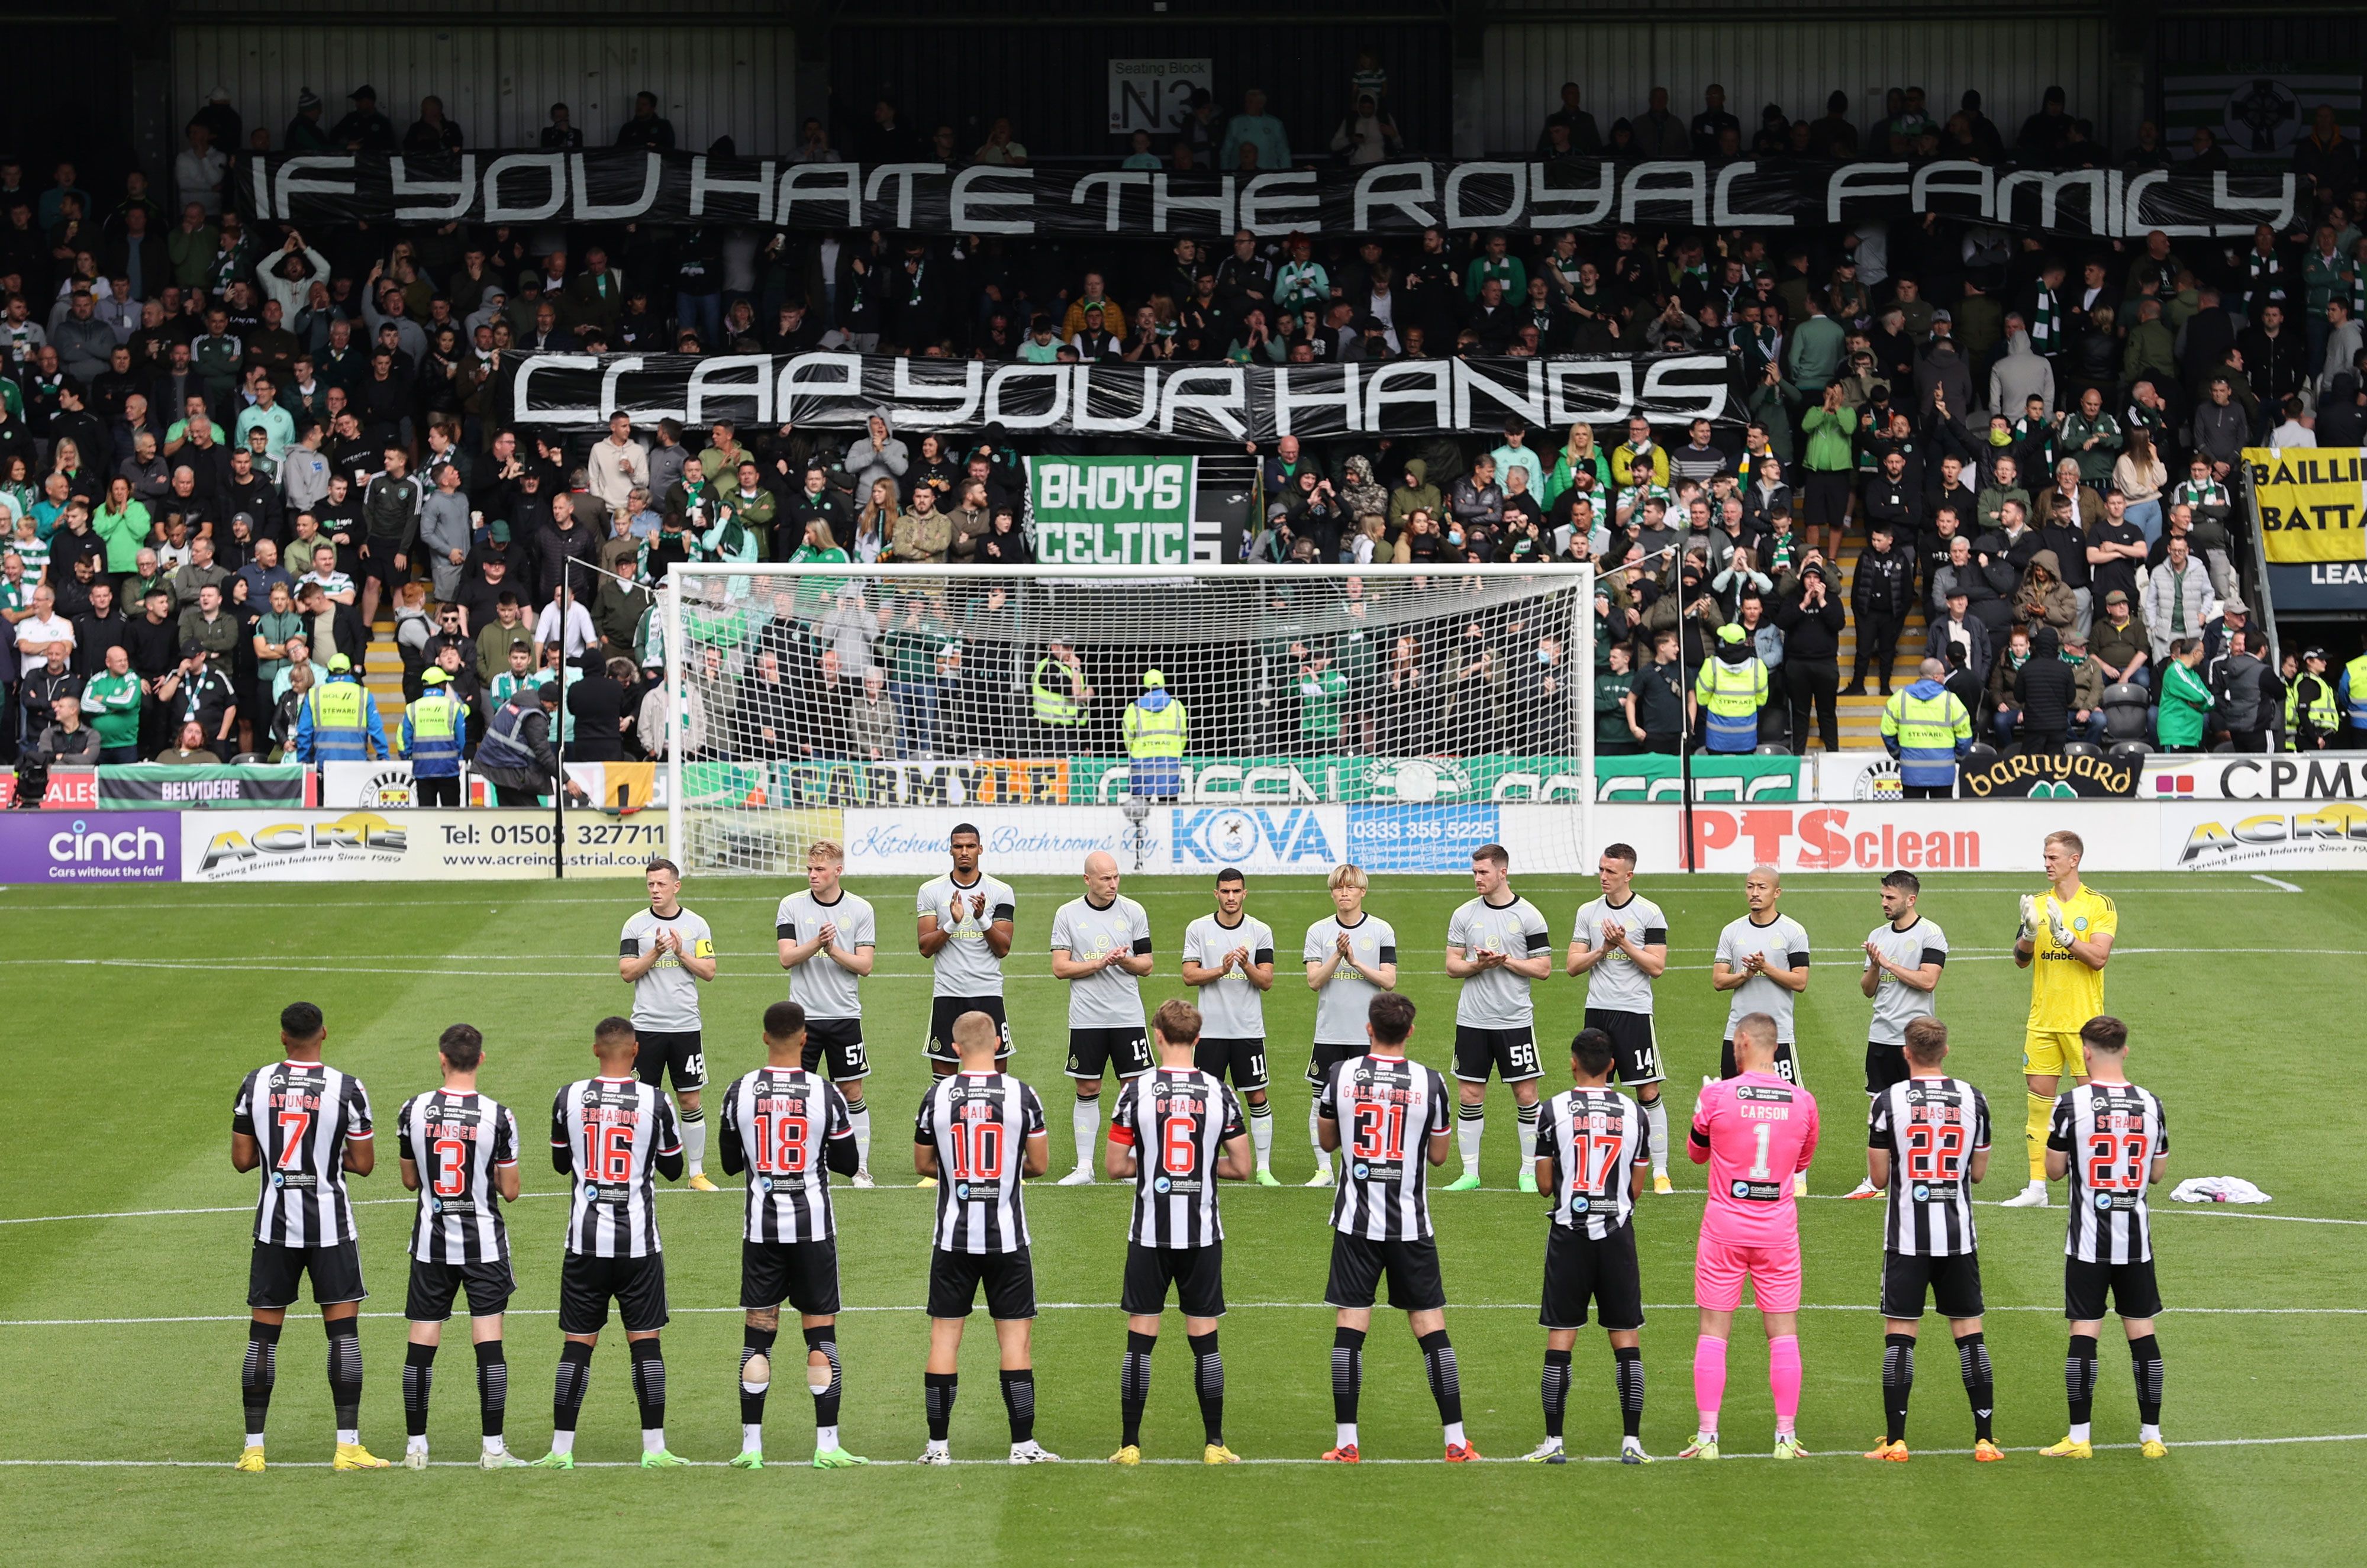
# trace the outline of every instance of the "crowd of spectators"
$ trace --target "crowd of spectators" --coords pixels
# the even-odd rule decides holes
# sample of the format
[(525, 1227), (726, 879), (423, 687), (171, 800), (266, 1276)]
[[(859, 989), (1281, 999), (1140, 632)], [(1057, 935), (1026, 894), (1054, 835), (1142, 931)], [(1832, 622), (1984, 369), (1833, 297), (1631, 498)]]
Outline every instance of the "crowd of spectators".
[[(1837, 748), (1836, 694), (1889, 687), (1897, 661), (1936, 656), (1999, 739), (2047, 748), (2090, 730), (2096, 705), (2025, 702), (2018, 671), (2050, 653), (2106, 685), (2148, 685), (2173, 657), (2198, 660), (2221, 733), (2261, 744), (2282, 688), (2238, 589), (2248, 547), (2231, 478), (2246, 444), (2360, 446), (2367, 421), (2367, 198), (2354, 146), (2321, 108), (2293, 158), (2304, 178), (2293, 224), (2235, 240), (2078, 241), (1950, 219), (1766, 231), (1670, 228), (1107, 242), (708, 227), (249, 226), (227, 197), (243, 158), (268, 149), (462, 147), (464, 130), (432, 96), (401, 134), (365, 86), (337, 122), (309, 89), (278, 138), (212, 94), (171, 168), (94, 196), (65, 162), (44, 183), (0, 155), (0, 584), (11, 747), (92, 727), (107, 757), (277, 752), (314, 685), (360, 672), (390, 622), (412, 697), (431, 665), (483, 716), (516, 682), (576, 668), (595, 694), (561, 705), (577, 755), (657, 755), (695, 723), (709, 753), (926, 753), (976, 739), (919, 692), (959, 659), (940, 608), (862, 586), (868, 563), (1032, 559), (1020, 452), (1000, 430), (912, 433), (882, 411), (861, 431), (617, 422), (606, 435), (514, 429), (503, 417), (520, 358), (543, 350), (863, 352), (1026, 360), (1321, 361), (1693, 350), (1730, 364), (1732, 423), (1431, 434), (1253, 447), (1260, 477), (1246, 558), (1356, 563), (1591, 559), (1605, 569), (1595, 628), (1604, 747), (1673, 747), (1689, 726), (1674, 671), (1699, 671), (1719, 627), (1737, 624), (1772, 675), (1762, 740)], [(1862, 128), (1839, 93), (1814, 121), (1768, 108), (1748, 139), (1715, 86), (1684, 122), (1661, 90), (1603, 134), (1571, 86), (1540, 130), (1540, 152), (1837, 156), (1864, 152), (2138, 169), (2168, 158), (2151, 127), (2113, 151), (2052, 91), (2009, 142), (1973, 94), (1942, 122), (1907, 87)], [(650, 594), (675, 561), (845, 561), (855, 601), (754, 613), (729, 677), (845, 694), (845, 718), (753, 740), (721, 714), (665, 714)], [(1300, 156), (1258, 90), (1135, 151), (1163, 166), (1280, 167)], [(1453, 684), (1461, 632), (1362, 662), (1320, 649), (1356, 710), (1395, 700), (1393, 679)], [(1362, 58), (1329, 156), (1367, 162), (1399, 148), (1384, 70)], [(882, 99), (852, 153), (963, 160), (944, 126), (924, 134)], [(1541, 680), (1500, 627), (1481, 627), (1507, 713), (1529, 709)], [(616, 142), (666, 149), (676, 134), (646, 94)], [(1394, 732), (1449, 750), (1497, 731), (1465, 717)], [(1018, 126), (999, 119), (970, 162), (1025, 163)], [(553, 106), (545, 146), (582, 144), (564, 106)], [(791, 158), (837, 157), (813, 121)], [(2201, 136), (2189, 168), (2224, 162)]]

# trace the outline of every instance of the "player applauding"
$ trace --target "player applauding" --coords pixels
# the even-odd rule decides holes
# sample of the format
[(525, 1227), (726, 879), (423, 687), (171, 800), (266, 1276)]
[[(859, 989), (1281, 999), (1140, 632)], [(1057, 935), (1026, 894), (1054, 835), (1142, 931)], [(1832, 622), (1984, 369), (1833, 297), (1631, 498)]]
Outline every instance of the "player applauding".
[(1536, 1191), (1534, 1165), (1538, 1111), (1537, 1081), (1543, 1071), (1535, 1039), (1533, 985), (1551, 973), (1548, 931), (1541, 911), (1508, 886), (1509, 852), (1493, 843), (1473, 852), (1473, 881), (1478, 896), (1460, 906), (1449, 922), (1445, 973), (1463, 981), (1457, 1007), (1453, 1070), (1458, 1089), (1457, 1132), (1464, 1170), (1447, 1191), (1477, 1190), (1485, 1122), (1485, 1089), (1491, 1069), (1512, 1089), (1519, 1131), (1518, 1189)]
[(833, 840), (817, 840), (808, 850), (809, 889), (782, 898), (776, 912), (776, 943), (780, 964), (792, 974), (792, 995), (802, 1006), (807, 1030), (801, 1066), (808, 1073), (826, 1064), (829, 1082), (845, 1098), (857, 1164), (851, 1185), (866, 1189), (875, 1185), (868, 1168), (872, 1124), (862, 1089), (869, 1069), (861, 1021), (860, 982), (875, 966), (877, 934), (874, 908), (866, 899), (844, 890), (844, 850)]
[(1216, 911), (1193, 920), (1184, 936), (1182, 972), (1185, 984), (1199, 987), (1199, 1009), (1204, 1020), (1195, 1065), (1222, 1082), (1228, 1074), (1246, 1104), (1256, 1164), (1255, 1180), (1268, 1188), (1281, 1185), (1271, 1170), (1273, 1124), (1263, 1003), (1274, 982), (1274, 940), (1271, 927), (1246, 912), (1246, 882), (1240, 871), (1228, 867), (1218, 873), (1215, 887)]
[(2088, 1082), (2080, 1033), (2087, 1021), (2103, 1011), (2103, 972), (2117, 935), (2117, 911), (2112, 900), (2083, 886), (2078, 872), (2085, 847), (2077, 833), (2059, 831), (2046, 836), (2042, 855), (2051, 888), (2045, 896), (2023, 896), (2015, 951), (2016, 965), (2034, 971), (2024, 1051), (2029, 1184), (2001, 1206), (2044, 1208), (2047, 1203), (2045, 1145), (2062, 1077), (2078, 1085)]
[(1658, 906), (1633, 890), (1637, 852), (1623, 842), (1606, 847), (1597, 865), (1603, 896), (1578, 910), (1567, 958), (1568, 974), (1588, 976), (1584, 1027), (1603, 1032), (1612, 1042), (1617, 1082), (1634, 1089), (1647, 1125), (1657, 1194), (1674, 1190), (1669, 1176), (1668, 1119), (1661, 1089), (1666, 1076), (1658, 1050), (1654, 1013), (1654, 981), (1665, 971), (1668, 955), (1666, 917)]
[(1708, 1199), (1696, 1258), (1696, 1301), (1702, 1310), (1693, 1372), (1700, 1427), (1681, 1458), (1718, 1459), (1718, 1419), (1727, 1376), (1727, 1340), (1746, 1275), (1750, 1279), (1769, 1343), (1769, 1379), (1777, 1420), (1772, 1457), (1789, 1461), (1805, 1453), (1795, 1430), (1803, 1377), (1797, 1333), (1801, 1268), (1793, 1176), (1808, 1168), (1818, 1138), (1818, 1109), (1812, 1095), (1776, 1073), (1777, 1028), (1766, 1013), (1750, 1013), (1737, 1021), (1732, 1041), (1738, 1075), (1704, 1087), (1696, 1104), (1687, 1151), (1693, 1162), (1709, 1166)]
[(917, 942), (920, 953), (931, 961), (933, 975), (931, 1021), (924, 1050), (935, 1077), (954, 1072), (958, 1065), (952, 1027), (958, 1018), (972, 1011), (985, 1013), (998, 1034), (997, 1066), (1008, 1061), (1012, 1047), (1004, 1004), (1002, 965), (1014, 940), (1016, 896), (1008, 884), (981, 871), (982, 842), (977, 827), (964, 822), (952, 828), (947, 840), (952, 870), (920, 887), (917, 909)]
[(1398, 961), (1396, 936), (1390, 923), (1364, 910), (1369, 877), (1360, 866), (1344, 863), (1331, 871), (1327, 883), (1336, 914), (1310, 924), (1306, 933), (1302, 952), (1308, 986), (1317, 993), (1317, 1012), (1307, 1079), (1316, 1097), (1310, 1101), (1308, 1127), (1317, 1169), (1306, 1186), (1323, 1187), (1332, 1185), (1331, 1155), (1320, 1137), (1320, 1094), (1336, 1065), (1363, 1056), (1368, 1043), (1365, 1028), (1370, 1002), (1396, 987)]

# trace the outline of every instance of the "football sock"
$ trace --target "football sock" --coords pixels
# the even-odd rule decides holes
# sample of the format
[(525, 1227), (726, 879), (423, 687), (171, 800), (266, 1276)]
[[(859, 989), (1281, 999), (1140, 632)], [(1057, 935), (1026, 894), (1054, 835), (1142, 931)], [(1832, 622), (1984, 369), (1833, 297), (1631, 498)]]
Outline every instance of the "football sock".
[(1138, 1445), (1140, 1425), (1150, 1389), (1151, 1368), (1151, 1352), (1156, 1344), (1156, 1336), (1128, 1330), (1122, 1359), (1121, 1381), (1122, 1446)]
[[(357, 1317), (348, 1316), (325, 1323), (328, 1346), (327, 1373), (333, 1399), (335, 1424), (341, 1434), (357, 1431), (363, 1382), (363, 1361), (357, 1333)], [(349, 1444), (357, 1441), (357, 1438), (341, 1436), (339, 1441)]]
[(1642, 1104), (1649, 1135), (1654, 1173), (1656, 1177), (1668, 1175), (1669, 1167), (1668, 1116), (1666, 1104), (1662, 1099), (1655, 1098)]
[(1993, 1421), (1995, 1387), (1993, 1369), (1983, 1333), (1976, 1331), (1957, 1339), (1961, 1372), (1974, 1417), (1976, 1439), (1993, 1439)]
[(553, 1452), (570, 1452), (582, 1407), (588, 1390), (593, 1345), (572, 1339), (564, 1341), (554, 1381)]
[(1886, 1334), (1882, 1362), (1882, 1389), (1886, 1425), (1886, 1439), (1890, 1442), (1903, 1442), (1914, 1374), (1915, 1337), (1902, 1334)]
[(1693, 1377), (1699, 1422), (1696, 1431), (1705, 1434), (1716, 1434), (1727, 1374), (1727, 1340), (1703, 1335), (1698, 1337), (1693, 1363)]
[(1778, 1336), (1769, 1340), (1769, 1381), (1774, 1407), (1776, 1435), (1786, 1436), (1794, 1433), (1803, 1384), (1803, 1372), (1799, 1343), (1796, 1336)]
[(764, 1382), (751, 1382), (747, 1375), (749, 1361), (761, 1355), (770, 1360), (778, 1330), (743, 1325), (743, 1346), (740, 1360), (740, 1406), (743, 1431), (761, 1431), (770, 1379), (769, 1371)]
[(1274, 1114), (1270, 1100), (1251, 1104), (1248, 1109), (1256, 1168), (1263, 1170), (1271, 1168), (1274, 1137)]
[(2164, 1363), (2156, 1336), (2148, 1335), (2129, 1342), (2141, 1423), (2149, 1429), (2158, 1426), (2163, 1397)]
[(631, 1375), (636, 1400), (640, 1409), (645, 1452), (664, 1449), (665, 1370), (660, 1340), (655, 1337), (630, 1341)]
[(1462, 1409), (1457, 1360), (1447, 1332), (1442, 1328), (1420, 1337), (1418, 1342), (1425, 1361), (1431, 1389), (1443, 1423), (1449, 1428), (1447, 1441), (1461, 1442)]
[(2055, 1101), (2051, 1099), (2026, 1091), (2026, 1141), (2031, 1181), (2042, 1184), (2045, 1179), (2045, 1147)]
[(958, 1378), (957, 1373), (924, 1372), (924, 1404), (930, 1441), (942, 1442), (947, 1438), (951, 1413), (957, 1400)]
[(1001, 1388), (1006, 1409), (1012, 1442), (1015, 1445), (1032, 1440), (1036, 1408), (1036, 1394), (1032, 1369), (1004, 1370), (1000, 1372)]
[(849, 1116), (857, 1150), (859, 1170), (867, 1170), (869, 1154), (871, 1144), (871, 1120), (867, 1106), (858, 1087), (855, 1093), (849, 1099), (848, 1107)]
[(433, 1365), (438, 1346), (413, 1342), (408, 1344), (402, 1376), (402, 1389), (407, 1437), (423, 1440), (426, 1434), (429, 1402), (432, 1389)]
[(1206, 1443), (1222, 1445), (1225, 1380), (1224, 1365), (1218, 1347), (1218, 1332), (1213, 1329), (1206, 1335), (1188, 1336), (1188, 1344), (1194, 1357), (1195, 1385), (1204, 1423)]
[(1516, 1107), (1516, 1119), (1520, 1153), (1519, 1175), (1528, 1175), (1534, 1172), (1540, 1113), (1540, 1105), (1534, 1102)]
[(1546, 1352), (1540, 1389), (1546, 1438), (1558, 1440), (1563, 1434), (1567, 1400), (1571, 1383), (1571, 1351), (1548, 1348)]
[(1335, 1419), (1342, 1435), (1338, 1439), (1342, 1445), (1354, 1443), (1362, 1380), (1362, 1348), (1367, 1334), (1363, 1330), (1336, 1326), (1331, 1362)]
[(1077, 1168), (1089, 1171), (1093, 1168), (1094, 1145), (1100, 1124), (1098, 1103), (1099, 1094), (1097, 1089), (1091, 1097), (1079, 1091), (1072, 1109), (1072, 1127), (1077, 1153)]
[(2092, 1416), (2093, 1394), (2098, 1374), (2098, 1342), (2093, 1336), (2075, 1335), (2069, 1338), (2065, 1369), (2066, 1388), (2072, 1435), (2079, 1440), (2086, 1440)]
[(508, 1373), (503, 1339), (479, 1341), (474, 1347), (482, 1436), (493, 1452), (501, 1447), (504, 1433)]
[(1313, 1150), (1318, 1173), (1331, 1169), (1331, 1154), (1322, 1148), (1319, 1139), (1319, 1106), (1311, 1100), (1308, 1112), (1308, 1128), (1310, 1146)]
[[(809, 1385), (813, 1396), (817, 1427), (834, 1429), (838, 1426), (843, 1388), (843, 1375), (834, 1337), (834, 1326), (812, 1326), (804, 1330), (804, 1338), (808, 1350)], [(827, 1381), (819, 1388), (813, 1388), (815, 1369), (810, 1359), (815, 1352), (823, 1356), (827, 1366)]]
[(1644, 1407), (1645, 1378), (1640, 1347), (1614, 1348), (1614, 1369), (1622, 1412), (1624, 1436), (1637, 1438)]
[(1457, 1135), (1464, 1173), (1467, 1175), (1475, 1174), (1478, 1171), (1486, 1115), (1486, 1107), (1482, 1104), (1457, 1104)]
[(262, 1447), (268, 1409), (276, 1382), (276, 1353), (283, 1324), (251, 1322), (241, 1382), (247, 1445)]
[(703, 1107), (694, 1106), (681, 1110), (679, 1117), (680, 1128), (689, 1175), (703, 1174), (705, 1151), (707, 1143), (707, 1129)]

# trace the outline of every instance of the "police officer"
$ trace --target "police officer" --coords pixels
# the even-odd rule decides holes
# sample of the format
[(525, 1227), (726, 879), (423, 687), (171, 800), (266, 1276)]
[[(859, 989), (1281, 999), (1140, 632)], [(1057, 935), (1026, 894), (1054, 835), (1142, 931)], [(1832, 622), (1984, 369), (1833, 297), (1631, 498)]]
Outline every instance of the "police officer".
[(405, 707), (400, 732), (401, 751), (412, 759), (414, 799), (417, 806), (456, 808), (461, 805), (459, 780), (469, 706), (450, 687), (448, 672), (439, 665), (432, 665), (421, 673), (422, 695)]
[(559, 758), (549, 738), (550, 722), (543, 708), (543, 688), (530, 682), (515, 691), (490, 721), (475, 752), (475, 770), (495, 786), (498, 805), (504, 807), (535, 807), (559, 774)]
[(1086, 705), (1094, 694), (1085, 677), (1080, 659), (1067, 637), (1053, 637), (1048, 640), (1048, 653), (1036, 664), (1030, 685), (1033, 715), (1045, 754), (1058, 756), (1076, 749), (1087, 721)]
[(1945, 686), (1946, 666), (1938, 659), (1922, 660), (1917, 681), (1890, 697), (1884, 706), (1880, 728), (1885, 747), (1898, 761), (1904, 799), (1946, 799), (1954, 796), (1959, 758), (1972, 746), (1972, 718), (1962, 701)]
[(2327, 660), (2323, 649), (2311, 648), (2302, 654), (2302, 670), (2287, 686), (2284, 706), (2286, 749), (2303, 751), (2326, 750), (2332, 744), (2340, 723), (2340, 712), (2333, 684), (2326, 677)]
[(1693, 695), (1704, 712), (1704, 750), (1716, 754), (1749, 754), (1758, 744), (1758, 716), (1769, 694), (1769, 672), (1738, 624), (1728, 623), (1717, 629), (1715, 654), (1704, 661), (1695, 678)]
[(1186, 750), (1188, 728), (1186, 706), (1166, 690), (1163, 672), (1152, 668), (1142, 674), (1143, 692), (1125, 711), (1122, 728), (1129, 760), (1129, 793), (1139, 797), (1170, 800), (1176, 798), (1181, 789), (1181, 758)]
[(2338, 699), (2354, 736), (2353, 747), (2367, 746), (2367, 651), (2363, 651), (2346, 664), (2337, 686)]
[(309, 763), (340, 761), (367, 761), (390, 755), (388, 740), (374, 697), (361, 683), (347, 656), (339, 653), (329, 660), (327, 679), (315, 686), (300, 710), (296, 739), (298, 759)]

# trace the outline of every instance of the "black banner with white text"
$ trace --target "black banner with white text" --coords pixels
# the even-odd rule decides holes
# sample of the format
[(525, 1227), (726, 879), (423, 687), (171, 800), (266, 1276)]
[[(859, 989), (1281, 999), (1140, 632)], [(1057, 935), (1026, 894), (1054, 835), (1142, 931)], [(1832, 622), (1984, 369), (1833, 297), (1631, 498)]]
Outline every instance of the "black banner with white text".
[(1084, 437), (1139, 434), (1227, 444), (1275, 438), (1499, 431), (1510, 416), (1557, 432), (1574, 422), (1616, 423), (1639, 412), (1658, 424), (1682, 425), (1697, 416), (1733, 424), (1728, 360), (1714, 354), (1574, 358), (1421, 359), (1292, 366), (1184, 363), (1032, 364), (816, 352), (792, 355), (534, 355), (521, 361), (511, 388), (511, 419), (522, 424), (596, 429), (620, 411), (640, 424), (671, 416), (695, 427), (720, 418), (750, 425), (860, 429), (871, 413), (884, 409), (900, 426), (950, 432), (999, 426), (1008, 433)]
[(2293, 175), (2003, 169), (1964, 161), (1562, 160), (1386, 163), (1357, 169), (1172, 173), (1056, 164), (1020, 168), (916, 163), (862, 164), (606, 149), (447, 153), (266, 153), (251, 160), (236, 187), (246, 217), (305, 227), (368, 222), (754, 224), (797, 230), (879, 229), (923, 234), (1214, 237), (1246, 228), (1260, 235), (1416, 232), (1434, 223), (1451, 230), (1607, 229), (1621, 223), (1773, 230), (1935, 215), (2090, 237), (2243, 235), (2261, 222), (2282, 231), (2294, 217)]

